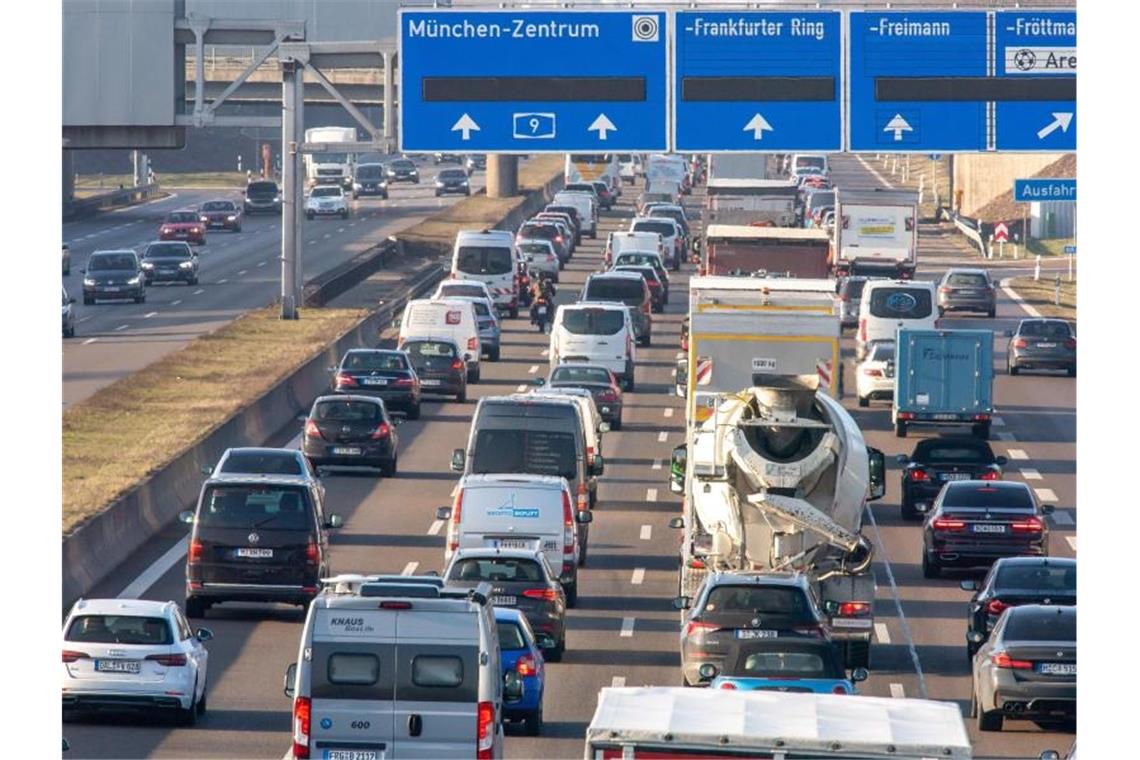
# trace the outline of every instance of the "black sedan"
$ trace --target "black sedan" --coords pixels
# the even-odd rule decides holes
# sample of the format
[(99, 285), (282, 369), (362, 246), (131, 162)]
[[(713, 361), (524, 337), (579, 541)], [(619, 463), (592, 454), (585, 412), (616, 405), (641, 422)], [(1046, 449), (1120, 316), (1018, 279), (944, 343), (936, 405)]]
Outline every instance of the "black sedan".
[(377, 467), (388, 477), (396, 476), (398, 456), (398, 437), (395, 423), (389, 416), (382, 400), (371, 396), (349, 395), (327, 395), (316, 399), (304, 424), (301, 449), (315, 469), (324, 466)]
[(990, 446), (986, 441), (970, 436), (955, 436), (925, 439), (918, 442), (911, 456), (898, 455), (897, 460), (902, 467), (901, 476), (902, 494), (901, 515), (904, 520), (912, 520), (927, 512), (946, 483), (961, 480), (999, 480), (1003, 477), (1001, 468), (1008, 462), (1004, 456), (995, 456)]
[(948, 483), (942, 490), (925, 522), (923, 532), (922, 566), (924, 578), (936, 578), (945, 567), (967, 567), (988, 566), (1001, 557), (1020, 556), (1047, 556), (1049, 531), (1044, 517), (1053, 512), (1053, 505), (1038, 506), (1033, 492), (1024, 482), (967, 480)]
[(968, 655), (970, 660), (989, 635), (1003, 610), (1010, 607), (1029, 604), (1077, 605), (1077, 563), (1075, 558), (1023, 557), (1010, 557), (997, 560), (983, 581), (964, 580), (959, 584), (963, 590), (975, 592), (968, 609), (966, 634)]
[(610, 425), (610, 429), (616, 431), (621, 430), (622, 422), (623, 396), (620, 383), (614, 374), (607, 368), (599, 365), (566, 362), (557, 366), (546, 381), (539, 380), (539, 385), (544, 384), (552, 388), (578, 388), (590, 391), (593, 396), (595, 404), (602, 419)]
[(400, 347), (407, 355), (419, 379), (422, 392), (437, 394), (454, 394), (458, 403), (465, 403), (467, 398), (467, 366), (462, 353), (455, 342), (449, 339), (427, 338), (415, 338), (403, 342)]
[(1064, 369), (1070, 377), (1076, 376), (1076, 339), (1069, 321), (1058, 319), (1027, 319), (1021, 321), (1016, 331), (1008, 332), (1007, 367), (1010, 375), (1017, 375), (1024, 369)]
[(156, 282), (184, 283), (188, 285), (197, 285), (199, 278), (199, 260), (197, 252), (186, 242), (178, 241), (150, 242), (142, 255), (141, 266), (146, 286)]
[(468, 175), (463, 169), (443, 169), (438, 172), (435, 184), (435, 196), (439, 197), (448, 193), (471, 195), (471, 190)]
[(373, 349), (353, 349), (345, 353), (338, 367), (330, 367), (329, 371), (333, 374), (332, 384), (334, 392), (370, 396), (382, 399), (388, 409), (405, 411), (409, 419), (419, 419), (421, 411), (421, 383), (405, 351)]
[(418, 170), (413, 162), (407, 159), (395, 159), (386, 164), (386, 174), (389, 182), (407, 182), (415, 184), (419, 184), (419, 175)]

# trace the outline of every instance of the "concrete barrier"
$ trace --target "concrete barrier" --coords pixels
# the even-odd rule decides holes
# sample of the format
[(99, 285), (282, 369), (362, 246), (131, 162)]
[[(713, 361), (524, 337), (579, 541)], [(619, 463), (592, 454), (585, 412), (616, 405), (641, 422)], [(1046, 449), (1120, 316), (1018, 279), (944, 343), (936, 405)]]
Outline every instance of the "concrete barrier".
[(64, 203), (63, 212), (64, 221), (88, 217), (101, 210), (139, 203), (162, 191), (156, 183), (109, 192), (86, 198), (73, 199)]

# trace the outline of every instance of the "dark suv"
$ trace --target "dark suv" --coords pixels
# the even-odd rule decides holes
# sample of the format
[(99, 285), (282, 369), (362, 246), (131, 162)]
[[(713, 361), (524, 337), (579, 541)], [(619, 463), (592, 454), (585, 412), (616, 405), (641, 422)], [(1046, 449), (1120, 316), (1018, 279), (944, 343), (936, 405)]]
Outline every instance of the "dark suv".
[(644, 277), (636, 272), (608, 272), (603, 274), (593, 274), (588, 277), (579, 300), (585, 302), (615, 302), (628, 305), (638, 344), (646, 347), (651, 344), (653, 299), (650, 289)]
[(928, 511), (941, 490), (946, 483), (961, 480), (1002, 480), (1002, 467), (1008, 462), (1004, 456), (995, 456), (990, 446), (986, 441), (970, 436), (948, 436), (920, 440), (911, 455), (899, 454), (896, 459), (901, 468), (901, 484), (902, 490), (901, 515), (904, 520), (917, 518)]
[(243, 203), (244, 212), (248, 214), (262, 212), (281, 214), (282, 204), (280, 191), (276, 182), (265, 180), (251, 181), (247, 186)]
[(341, 516), (325, 514), (321, 490), (304, 476), (231, 474), (219, 473), (204, 482), (195, 512), (182, 512), (179, 519), (193, 526), (187, 555), (185, 611), (189, 618), (202, 617), (212, 605), (228, 601), (289, 603), (305, 607), (319, 592), (319, 579), (329, 575), (328, 530), (342, 526)]
[(185, 241), (160, 241), (149, 243), (143, 254), (141, 265), (146, 285), (161, 281), (197, 285), (199, 277), (199, 261), (197, 252)]

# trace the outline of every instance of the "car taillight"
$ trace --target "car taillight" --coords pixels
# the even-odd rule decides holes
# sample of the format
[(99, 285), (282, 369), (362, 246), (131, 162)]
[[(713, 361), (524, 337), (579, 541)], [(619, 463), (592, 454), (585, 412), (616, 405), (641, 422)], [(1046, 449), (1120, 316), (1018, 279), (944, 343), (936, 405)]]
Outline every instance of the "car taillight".
[(908, 472), (908, 479), (913, 482), (924, 482), (930, 480), (930, 476), (923, 469), (913, 469)]
[(867, 341), (867, 322), (866, 318), (860, 319), (859, 330), (859, 340), (864, 343), (868, 342)]
[(1039, 533), (1043, 531), (1044, 525), (1042, 521), (1036, 516), (1032, 516), (1023, 520), (1011, 522), (1010, 526), (1013, 533)]
[[(567, 490), (562, 490), (562, 499), (564, 526), (564, 532), (563, 551), (564, 555), (573, 555), (575, 536), (575, 518), (570, 495)], [(564, 565), (564, 574), (566, 573), (566, 569)]]
[(557, 593), (555, 590), (547, 588), (537, 588), (533, 589), (526, 589), (521, 593), (524, 597), (546, 601), (555, 601), (557, 597)]
[(972, 420), (981, 422), (990, 420), (991, 416), (987, 413), (977, 413), (972, 416)]
[(618, 397), (614, 389), (611, 388), (601, 391), (598, 396), (598, 400), (604, 402), (615, 402)]
[(688, 561), (688, 567), (695, 569), (705, 569), (706, 565), (703, 559), (697, 558), (690, 558)]
[(948, 287), (940, 287), (939, 289), (939, 293), (942, 294), (947, 294), (951, 293), (951, 289)]
[(702, 638), (705, 634), (718, 628), (718, 624), (694, 621), (689, 621), (686, 625), (684, 636), (687, 638)]
[(842, 302), (848, 302), (850, 297), (846, 294), (841, 294), (838, 299)]
[(1072, 338), (1065, 340), (1064, 344), (1065, 348), (1072, 350), (1076, 350), (1076, 340)]
[(875, 368), (863, 368), (862, 372), (865, 376), (874, 377), (882, 377), (883, 375), (882, 370)]
[(196, 233), (200, 233), (199, 234), (203, 232), (203, 228), (201, 227), (197, 227), (197, 226), (192, 229), (192, 232)]
[(991, 661), (995, 667), (1006, 669), (1032, 669), (1033, 665), (1032, 661), (1018, 660), (1014, 659), (1006, 652), (1001, 651), (991, 654)]
[(312, 539), (307, 544), (305, 552), (306, 562), (309, 564), (319, 564), (320, 558), (319, 547)]
[(996, 470), (988, 470), (984, 472), (979, 476), (979, 480), (989, 480), (987, 481), (1000, 480), (1001, 478), (1001, 473)]
[(870, 614), (871, 610), (871, 603), (859, 601), (847, 601), (840, 604), (838, 608), (838, 616), (843, 617), (862, 617)]
[(468, 339), (467, 345), (467, 349), (473, 351), (479, 347), (477, 338), (473, 337)]
[(449, 531), (449, 547), (450, 551), (454, 551), (458, 549), (458, 540), (460, 524), (463, 495), (463, 488), (459, 487), (453, 503), (451, 519), (451, 527)]
[(321, 439), (323, 438), (319, 428), (314, 420), (308, 419), (305, 424), (304, 433), (306, 437)]
[(410, 387), (414, 385), (414, 380), (410, 377), (399, 377), (394, 380), (393, 385), (399, 387)]
[(348, 387), (356, 387), (358, 384), (355, 378), (353, 378), (350, 374), (344, 373), (338, 373), (335, 378), (337, 388)]
[(588, 494), (586, 485), (584, 483), (580, 483), (577, 488), (577, 507), (578, 511), (587, 511), (589, 507)]
[(901, 420), (910, 420), (915, 418), (915, 413), (911, 412), (898, 412), (897, 417)]
[(292, 757), (298, 760), (306, 760), (310, 757), (309, 738), (310, 734), (311, 700), (307, 697), (295, 697), (293, 711), (293, 744)]
[(516, 663), (516, 672), (522, 677), (533, 676), (537, 674), (537, 669), (535, 659), (530, 655), (522, 655)]
[(73, 663), (80, 659), (89, 659), (90, 657), (87, 653), (73, 650), (62, 650), (62, 663)]
[(187, 665), (187, 658), (184, 654), (178, 653), (176, 654), (160, 654), (150, 655), (145, 658), (148, 661), (153, 661), (165, 667), (179, 667)]
[(1021, 338), (1017, 338), (1019, 339), (1014, 340), (1012, 344), (1013, 348), (1026, 348), (1028, 344), (1026, 340)]
[(463, 363), (461, 359), (455, 358), (451, 363), (451, 368), (455, 370), (459, 370), (463, 369)]
[(201, 561), (204, 554), (204, 546), (201, 541), (195, 539), (190, 542), (187, 557), (189, 563), (193, 564)]
[(994, 599), (987, 603), (986, 608), (987, 613), (993, 615), (998, 615), (1010, 605), (998, 599)]
[(493, 757), (494, 729), (494, 709), (492, 701), (478, 702), (477, 711), (477, 760), (489, 760)]
[(725, 681), (721, 683), (719, 687), (720, 689), (729, 690), (736, 690), (737, 686), (734, 683)]
[(965, 522), (961, 520), (940, 517), (935, 519), (932, 523), (932, 527), (936, 530), (941, 531), (959, 531), (965, 529)]

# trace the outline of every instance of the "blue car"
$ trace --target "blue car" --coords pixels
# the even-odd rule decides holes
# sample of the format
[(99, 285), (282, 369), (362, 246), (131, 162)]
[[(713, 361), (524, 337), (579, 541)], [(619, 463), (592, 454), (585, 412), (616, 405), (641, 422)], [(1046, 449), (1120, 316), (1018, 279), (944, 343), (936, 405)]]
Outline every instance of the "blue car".
[(854, 669), (849, 678), (844, 670), (842, 660), (833, 642), (825, 640), (769, 638), (738, 641), (730, 650), (724, 661), (724, 670), (719, 672), (715, 665), (709, 664), (702, 665), (699, 672), (703, 680), (708, 681), (711, 688), (832, 694), (857, 694), (854, 683), (867, 679), (867, 671), (863, 668)]
[(519, 609), (495, 607), (495, 612), (501, 656), (501, 664), (504, 680), (518, 678), (522, 684), (522, 697), (515, 700), (504, 699), (504, 719), (514, 721), (524, 721), (527, 735), (538, 736), (543, 724), (543, 702), (545, 675), (545, 663), (534, 634), (524, 614)]

